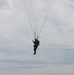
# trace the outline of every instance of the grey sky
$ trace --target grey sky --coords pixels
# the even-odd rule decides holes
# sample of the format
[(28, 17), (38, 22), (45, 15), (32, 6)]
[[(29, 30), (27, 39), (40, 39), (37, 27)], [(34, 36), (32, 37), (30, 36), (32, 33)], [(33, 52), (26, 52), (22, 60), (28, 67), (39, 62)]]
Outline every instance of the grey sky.
[[(0, 0), (0, 74), (3, 75), (24, 75), (24, 74), (29, 75), (36, 75), (34, 74), (41, 75), (74, 75), (74, 54), (74, 0)], [(45, 23), (44, 27), (41, 34), (40, 38), (41, 44), (40, 42), (40, 47), (38, 48), (36, 56), (33, 55), (33, 45), (32, 41), (34, 37), (31, 29), (28, 17), (29, 14), (29, 16), (35, 32), (35, 29), (38, 33), (39, 32), (43, 22)], [(44, 19), (46, 15), (46, 22)], [(27, 16), (27, 12), (28, 11), (28, 14)], [(27, 7), (27, 11), (26, 11), (26, 9)], [(26, 6), (26, 8), (24, 7)]]

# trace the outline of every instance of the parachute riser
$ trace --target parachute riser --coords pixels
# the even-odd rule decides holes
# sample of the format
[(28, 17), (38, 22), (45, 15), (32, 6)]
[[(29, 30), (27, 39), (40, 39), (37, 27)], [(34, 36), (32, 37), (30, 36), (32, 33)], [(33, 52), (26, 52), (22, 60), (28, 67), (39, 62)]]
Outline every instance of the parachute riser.
[(39, 39), (39, 37), (38, 33), (34, 32), (34, 39)]

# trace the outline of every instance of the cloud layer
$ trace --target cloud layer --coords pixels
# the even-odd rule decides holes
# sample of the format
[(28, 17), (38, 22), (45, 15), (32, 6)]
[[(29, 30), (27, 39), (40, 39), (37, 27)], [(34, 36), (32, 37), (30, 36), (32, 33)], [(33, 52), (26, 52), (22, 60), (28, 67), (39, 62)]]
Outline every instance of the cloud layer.
[[(14, 75), (23, 75), (24, 73), (27, 75), (36, 75), (34, 74), (41, 75), (62, 75), (74, 75), (73, 68), (74, 70), (74, 34), (74, 0), (20, 0), (0, 0), (0, 71), (1, 69), (0, 74), (3, 75)], [(33, 46), (32, 39), (34, 38), (32, 32), (30, 25), (30, 22), (31, 21), (33, 28), (33, 30), (38, 32), (39, 34), (42, 25), (44, 24), (44, 26), (41, 34), (39, 39), (41, 40), (40, 46), (37, 51), (37, 55), (35, 56), (33, 56)], [(50, 67), (50, 64), (54, 64), (52, 65)], [(30, 19), (30, 21), (28, 20)]]

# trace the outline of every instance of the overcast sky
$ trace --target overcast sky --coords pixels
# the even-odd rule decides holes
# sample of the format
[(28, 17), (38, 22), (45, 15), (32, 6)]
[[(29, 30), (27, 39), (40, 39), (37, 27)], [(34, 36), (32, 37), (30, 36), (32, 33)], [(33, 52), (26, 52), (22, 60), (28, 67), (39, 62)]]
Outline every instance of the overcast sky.
[[(0, 0), (0, 75), (74, 75), (74, 0)], [(32, 41), (34, 38), (34, 37), (33, 33), (35, 31), (39, 33), (43, 24), (44, 24), (44, 26), (39, 39), (40, 41), (40, 46), (38, 47), (37, 54), (35, 55), (33, 55), (33, 45)], [(34, 31), (32, 32), (31, 26), (30, 23), (32, 24), (33, 30)]]

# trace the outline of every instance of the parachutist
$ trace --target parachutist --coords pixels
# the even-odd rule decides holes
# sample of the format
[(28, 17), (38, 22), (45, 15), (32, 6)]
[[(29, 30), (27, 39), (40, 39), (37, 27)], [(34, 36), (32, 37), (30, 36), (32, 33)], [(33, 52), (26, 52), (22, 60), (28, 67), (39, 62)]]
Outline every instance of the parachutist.
[(40, 43), (41, 42), (37, 39), (35, 39), (35, 42), (33, 39), (34, 46), (33, 44), (34, 50), (34, 56), (36, 53), (36, 51)]

